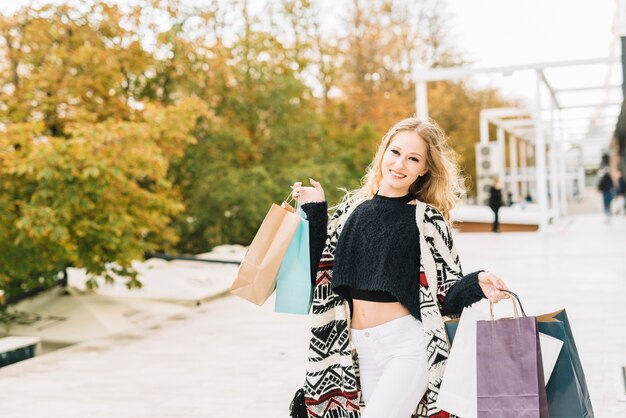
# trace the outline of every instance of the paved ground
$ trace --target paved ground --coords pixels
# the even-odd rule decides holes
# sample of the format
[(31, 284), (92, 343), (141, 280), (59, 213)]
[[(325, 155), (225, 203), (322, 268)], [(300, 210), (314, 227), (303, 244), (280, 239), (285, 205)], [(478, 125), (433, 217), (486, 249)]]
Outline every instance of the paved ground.
[[(295, 388), (302, 383), (306, 356), (308, 317), (273, 313), (273, 298), (264, 307), (257, 307), (230, 295), (203, 305), (187, 317), (174, 318), (156, 326), (63, 349), (38, 358), (0, 369), (0, 417), (134, 417), (286, 418), (288, 404)], [(457, 234), (456, 241), (465, 271), (483, 267), (498, 274), (521, 296), (528, 314), (539, 314), (566, 307), (569, 315), (587, 377), (597, 418), (626, 418), (626, 402), (618, 401), (616, 367), (626, 365), (626, 217), (617, 218), (607, 226), (600, 215), (581, 214), (573, 216), (545, 233)], [(500, 304), (497, 311), (506, 312), (511, 307)]]

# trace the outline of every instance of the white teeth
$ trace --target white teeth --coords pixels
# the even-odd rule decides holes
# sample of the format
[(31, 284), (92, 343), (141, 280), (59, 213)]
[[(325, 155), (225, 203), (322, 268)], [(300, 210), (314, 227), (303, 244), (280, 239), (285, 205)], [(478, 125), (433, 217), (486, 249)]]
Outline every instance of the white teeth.
[(402, 178), (406, 177), (406, 175), (402, 175), (392, 170), (389, 170), (392, 175), (397, 178)]

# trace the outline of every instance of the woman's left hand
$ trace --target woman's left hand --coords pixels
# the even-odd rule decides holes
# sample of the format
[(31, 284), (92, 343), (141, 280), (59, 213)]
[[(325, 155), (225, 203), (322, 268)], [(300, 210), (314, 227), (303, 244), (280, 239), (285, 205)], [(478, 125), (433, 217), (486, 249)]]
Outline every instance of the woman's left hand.
[(500, 290), (509, 290), (506, 284), (498, 277), (492, 273), (485, 271), (481, 271), (478, 276), (478, 281), (481, 288), (486, 297), (493, 303), (496, 303), (503, 299), (511, 297), (506, 293)]

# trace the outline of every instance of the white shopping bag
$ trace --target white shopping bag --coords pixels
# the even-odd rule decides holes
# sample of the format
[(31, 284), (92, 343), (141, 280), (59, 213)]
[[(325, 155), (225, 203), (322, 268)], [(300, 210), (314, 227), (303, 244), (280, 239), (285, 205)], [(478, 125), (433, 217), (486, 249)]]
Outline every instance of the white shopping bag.
[[(476, 321), (490, 319), (490, 315), (477, 307), (485, 308), (480, 302), (472, 306), (464, 308), (457, 329), (442, 380), (437, 402), (437, 407), (452, 414), (465, 418), (477, 418), (477, 388), (476, 357)], [(545, 383), (547, 384), (554, 367), (563, 344), (560, 340), (539, 332)]]
[(437, 400), (437, 407), (452, 414), (465, 418), (477, 418), (477, 393), (476, 352), (476, 321), (489, 319), (489, 314), (472, 307), (465, 307), (462, 313), (447, 362)]

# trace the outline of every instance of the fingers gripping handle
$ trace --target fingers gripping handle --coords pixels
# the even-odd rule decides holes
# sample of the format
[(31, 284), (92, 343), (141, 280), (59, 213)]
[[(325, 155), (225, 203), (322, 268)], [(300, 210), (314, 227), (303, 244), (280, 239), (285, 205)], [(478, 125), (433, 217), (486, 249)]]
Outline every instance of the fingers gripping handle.
[(283, 207), (290, 204), (290, 202), (295, 201), (296, 203), (296, 212), (305, 219), (306, 219), (306, 215), (302, 209), (301, 207), (302, 205), (302, 195), (300, 194), (299, 193), (296, 201), (293, 197), (293, 191), (287, 195), (285, 199), (283, 199)]
[[(512, 296), (513, 298), (511, 299), (512, 305), (513, 303), (514, 318), (519, 318), (518, 306), (519, 304), (519, 308), (521, 311), (523, 316), (525, 317), (527, 316), (519, 298), (516, 294), (508, 290), (499, 290)], [(493, 304), (490, 300), (490, 314), (491, 320), (494, 320), (493, 308)]]

